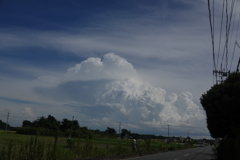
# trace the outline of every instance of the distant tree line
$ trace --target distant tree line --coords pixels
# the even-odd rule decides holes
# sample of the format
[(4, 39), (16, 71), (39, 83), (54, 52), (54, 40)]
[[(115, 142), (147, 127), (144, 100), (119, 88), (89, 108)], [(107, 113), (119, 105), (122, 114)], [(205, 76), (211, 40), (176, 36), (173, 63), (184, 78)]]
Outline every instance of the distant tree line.
[(6, 127), (9, 128), (11, 126), (9, 124), (6, 126), (6, 123), (1, 120), (0, 121), (0, 129), (2, 130), (6, 130)]
[(26, 127), (43, 128), (47, 128), (52, 131), (56, 131), (59, 130), (63, 132), (67, 131), (68, 129), (75, 130), (79, 129), (80, 127), (80, 126), (77, 120), (72, 120), (64, 119), (61, 121), (59, 121), (54, 117), (50, 115), (47, 116), (49, 117), (43, 117), (45, 116), (40, 117), (32, 122), (31, 121), (25, 120), (22, 122), (22, 127)]
[[(53, 136), (57, 134), (59, 135), (57, 136), (67, 136), (83, 138), (88, 138), (92, 139), (94, 137), (98, 138), (99, 137), (121, 138), (144, 139), (142, 140), (157, 139), (162, 139), (165, 137), (161, 136), (157, 136), (152, 134), (145, 134), (131, 133), (131, 131), (126, 129), (121, 129), (121, 134), (117, 133), (115, 129), (110, 127), (107, 127), (105, 131), (101, 131), (98, 129), (94, 130), (88, 129), (85, 125), (84, 127), (80, 127), (79, 122), (76, 120), (70, 120), (65, 118), (61, 121), (57, 120), (54, 116), (50, 115), (46, 117), (42, 116), (33, 121), (25, 120), (22, 123), (22, 127), (18, 127), (17, 129), (17, 133), (20, 134), (36, 135)], [(1, 130), (6, 128), (6, 123), (5, 123), (0, 120), (0, 126)], [(8, 128), (10, 127), (8, 124)]]
[(88, 138), (92, 139), (94, 137), (100, 137), (98, 136), (105, 137), (117, 137), (116, 131), (114, 128), (106, 127), (108, 128), (104, 131), (96, 130), (91, 130), (86, 127), (87, 126), (81, 127), (80, 128), (79, 122), (76, 120), (63, 119), (62, 121), (58, 121), (54, 116), (50, 115), (47, 116), (49, 117), (43, 117), (45, 116), (40, 117), (32, 122), (28, 120), (24, 120), (22, 123), (22, 127), (17, 128), (17, 133), (19, 134), (40, 135), (53, 136), (57, 134), (59, 136), (67, 136), (83, 138)]

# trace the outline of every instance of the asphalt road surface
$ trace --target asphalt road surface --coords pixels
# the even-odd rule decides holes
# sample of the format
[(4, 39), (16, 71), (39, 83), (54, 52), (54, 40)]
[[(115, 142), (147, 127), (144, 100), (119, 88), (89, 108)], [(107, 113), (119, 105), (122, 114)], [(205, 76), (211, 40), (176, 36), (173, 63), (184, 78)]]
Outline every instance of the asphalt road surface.
[(129, 160), (211, 160), (212, 151), (212, 147), (210, 146), (206, 146), (208, 147), (200, 147), (188, 149), (175, 151), (171, 151), (163, 153), (155, 154), (139, 157), (133, 158), (129, 158)]

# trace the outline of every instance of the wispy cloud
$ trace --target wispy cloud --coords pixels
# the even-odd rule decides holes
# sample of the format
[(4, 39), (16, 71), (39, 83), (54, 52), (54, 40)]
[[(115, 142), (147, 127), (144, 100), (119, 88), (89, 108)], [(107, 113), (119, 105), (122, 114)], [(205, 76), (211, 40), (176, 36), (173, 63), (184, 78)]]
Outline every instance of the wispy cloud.
[(0, 97), (0, 100), (2, 100), (10, 102), (17, 103), (30, 104), (38, 104), (36, 102), (26, 101), (20, 99), (16, 99), (5, 97)]

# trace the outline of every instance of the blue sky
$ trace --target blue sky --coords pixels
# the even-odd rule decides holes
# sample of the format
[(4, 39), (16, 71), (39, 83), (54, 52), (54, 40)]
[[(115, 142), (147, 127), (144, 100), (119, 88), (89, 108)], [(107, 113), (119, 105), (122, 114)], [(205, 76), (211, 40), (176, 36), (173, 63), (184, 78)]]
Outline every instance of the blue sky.
[[(59, 119), (75, 117), (79, 121), (81, 126), (87, 126), (92, 129), (99, 129), (104, 130), (109, 126), (118, 130), (119, 122), (122, 122), (122, 127), (135, 132), (149, 134), (167, 135), (167, 124), (171, 125), (171, 136), (187, 136), (188, 129), (193, 137), (204, 137), (209, 138), (209, 134), (206, 128), (206, 117), (199, 101), (201, 94), (206, 91), (213, 85), (212, 74), (212, 60), (210, 30), (208, 18), (207, 1), (203, 0), (188, 1), (184, 0), (154, 0), (150, 1), (142, 0), (123, 0), (119, 1), (107, 0), (89, 0), (85, 1), (71, 0), (61, 0), (57, 1), (37, 0), (10, 1), (2, 0), (0, 4), (0, 100), (0, 118), (5, 121), (8, 111), (10, 115), (9, 125), (21, 126), (22, 119), (34, 120), (38, 117), (52, 115)], [(216, 2), (216, 6), (222, 6)]]

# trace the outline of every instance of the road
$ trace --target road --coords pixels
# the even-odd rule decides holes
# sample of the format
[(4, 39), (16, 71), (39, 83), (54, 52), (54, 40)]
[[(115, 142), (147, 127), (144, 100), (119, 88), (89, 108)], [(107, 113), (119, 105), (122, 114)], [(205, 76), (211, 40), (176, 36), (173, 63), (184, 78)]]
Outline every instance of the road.
[(210, 146), (206, 146), (208, 147), (200, 147), (188, 149), (175, 151), (171, 151), (163, 153), (155, 154), (139, 157), (133, 158), (129, 158), (129, 160), (211, 160), (212, 151), (212, 147)]

